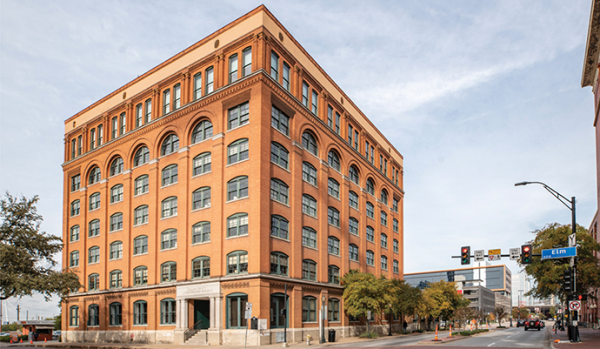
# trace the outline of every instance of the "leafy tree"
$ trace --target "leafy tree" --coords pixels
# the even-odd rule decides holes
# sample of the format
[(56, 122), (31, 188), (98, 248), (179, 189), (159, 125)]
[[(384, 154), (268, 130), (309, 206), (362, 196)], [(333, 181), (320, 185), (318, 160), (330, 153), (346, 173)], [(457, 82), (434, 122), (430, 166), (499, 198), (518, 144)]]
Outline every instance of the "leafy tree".
[(54, 320), (54, 330), (61, 330), (61, 324), (62, 314), (58, 314), (60, 315), (55, 316), (53, 320)]
[(0, 301), (13, 296), (29, 296), (36, 292), (43, 294), (47, 301), (54, 294), (59, 294), (62, 298), (71, 290), (81, 287), (77, 276), (72, 272), (54, 270), (57, 264), (53, 257), (62, 250), (61, 238), (39, 231), (42, 218), (37, 212), (35, 204), (40, 200), (36, 195), (32, 199), (12, 197), (8, 192), (0, 202), (1, 206), (0, 217), (1, 222), (0, 229)]
[(516, 307), (512, 309), (512, 315), (514, 319), (518, 319), (516, 318), (523, 319), (527, 319), (529, 316), (530, 312), (528, 308), (523, 307), (519, 308)]
[(421, 299), (422, 293), (420, 289), (415, 287), (412, 287), (407, 283), (403, 280), (394, 279), (392, 282), (394, 285), (393, 290), (395, 293), (395, 301), (393, 302), (392, 311), (395, 314), (399, 314), (401, 321), (404, 321), (404, 317), (408, 314), (414, 314), (416, 310)]
[(549, 312), (552, 318), (553, 316), (553, 319), (556, 314), (556, 311), (555, 306), (552, 306), (549, 311)]
[[(373, 314), (380, 314), (388, 308), (388, 304), (394, 301), (393, 295), (389, 293), (390, 285), (384, 278), (379, 279), (370, 273), (361, 272), (357, 270), (350, 270), (347, 274), (342, 277), (341, 281), (345, 288), (342, 296), (344, 300), (344, 309), (347, 314), (359, 318), (366, 317), (369, 311)], [(369, 321), (367, 321), (367, 333), (368, 331)]]
[[(531, 264), (525, 266), (525, 270), (527, 274), (532, 275), (536, 282), (536, 286), (526, 294), (538, 298), (547, 298), (553, 295), (557, 295), (565, 302), (566, 296), (562, 284), (563, 273), (570, 267), (570, 258), (563, 258), (542, 260), (538, 258), (534, 258)], [(577, 269), (576, 286), (577, 290), (586, 290), (600, 287), (600, 278), (599, 259), (592, 253), (600, 250), (600, 245), (588, 233), (586, 229), (578, 225), (576, 228), (576, 239), (579, 246), (577, 250)], [(552, 223), (547, 225), (542, 229), (533, 232), (536, 236), (531, 242), (534, 253), (540, 253), (545, 249), (550, 249), (568, 246), (568, 237), (572, 232), (570, 225), (561, 225), (557, 223)]]
[(455, 319), (457, 319), (459, 323), (459, 330), (461, 329), (466, 322), (466, 321), (475, 317), (475, 313), (473, 308), (471, 308), (467, 305), (463, 305), (456, 310), (455, 315)]
[(457, 292), (454, 282), (446, 282), (442, 280), (431, 284), (424, 292), (424, 293), (429, 295), (432, 299), (434, 303), (434, 309), (431, 314), (433, 317), (442, 318), (446, 320), (454, 318), (456, 310), (465, 305), (470, 304), (470, 301), (466, 300), (462, 295)]

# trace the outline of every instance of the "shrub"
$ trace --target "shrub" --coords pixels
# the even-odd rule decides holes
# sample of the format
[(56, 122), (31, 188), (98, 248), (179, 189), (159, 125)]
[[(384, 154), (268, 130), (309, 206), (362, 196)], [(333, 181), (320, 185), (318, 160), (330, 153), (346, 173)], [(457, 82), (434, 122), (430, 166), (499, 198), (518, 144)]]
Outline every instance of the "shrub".
[(375, 332), (365, 332), (360, 335), (359, 338), (364, 338), (373, 339), (378, 338), (378, 334)]

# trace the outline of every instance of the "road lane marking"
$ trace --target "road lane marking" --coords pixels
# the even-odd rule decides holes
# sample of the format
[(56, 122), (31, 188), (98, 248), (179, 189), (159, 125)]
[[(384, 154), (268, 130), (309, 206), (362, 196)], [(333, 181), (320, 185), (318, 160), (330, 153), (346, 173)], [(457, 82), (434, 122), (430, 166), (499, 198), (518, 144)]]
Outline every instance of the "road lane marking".
[(490, 347), (494, 345), (495, 344), (497, 343), (495, 342), (494, 342), (490, 344), (486, 347)]

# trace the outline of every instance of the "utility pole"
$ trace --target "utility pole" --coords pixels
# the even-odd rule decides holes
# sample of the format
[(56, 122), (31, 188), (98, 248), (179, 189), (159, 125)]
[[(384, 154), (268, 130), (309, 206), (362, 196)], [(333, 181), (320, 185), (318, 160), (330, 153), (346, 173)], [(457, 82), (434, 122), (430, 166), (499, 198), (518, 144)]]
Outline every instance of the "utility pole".
[(17, 322), (20, 322), (20, 305), (17, 305), (16, 312), (17, 310)]

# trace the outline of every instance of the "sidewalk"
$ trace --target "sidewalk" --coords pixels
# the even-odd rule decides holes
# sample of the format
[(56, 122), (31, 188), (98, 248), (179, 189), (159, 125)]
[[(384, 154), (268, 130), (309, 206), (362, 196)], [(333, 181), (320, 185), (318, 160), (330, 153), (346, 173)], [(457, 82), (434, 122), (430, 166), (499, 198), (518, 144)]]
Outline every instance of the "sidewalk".
[[(552, 339), (551, 342), (553, 348), (558, 349), (596, 349), (600, 348), (600, 330), (594, 330), (590, 328), (584, 328), (580, 327), (579, 330), (580, 336), (582, 343), (572, 343), (568, 341), (568, 336), (567, 331), (558, 331), (555, 335), (554, 330), (551, 330)], [(557, 339), (562, 343), (554, 343)]]

